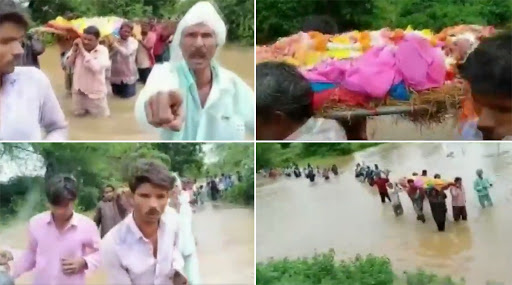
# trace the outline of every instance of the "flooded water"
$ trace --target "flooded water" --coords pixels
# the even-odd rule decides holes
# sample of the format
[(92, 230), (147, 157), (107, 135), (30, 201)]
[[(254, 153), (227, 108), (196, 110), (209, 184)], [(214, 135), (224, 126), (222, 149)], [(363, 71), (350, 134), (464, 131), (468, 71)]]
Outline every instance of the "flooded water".
[[(420, 267), (438, 274), (465, 277), (467, 284), (482, 285), (489, 280), (512, 284), (510, 269), (512, 262), (512, 247), (509, 240), (512, 235), (512, 216), (510, 211), (512, 202), (512, 144), (500, 143), (440, 143), (410, 144), (387, 144), (345, 157), (332, 158), (344, 173), (329, 182), (318, 181), (313, 186), (304, 178), (281, 178), (275, 182), (257, 189), (257, 261), (263, 261), (271, 258), (310, 256), (316, 251), (326, 251), (333, 247), (340, 258), (349, 258), (359, 254), (387, 255), (398, 273)], [(438, 233), (427, 201), (424, 206), (427, 222), (423, 224), (417, 221), (410, 201), (405, 193), (400, 194), (404, 215), (396, 218), (389, 203), (382, 205), (376, 189), (356, 181), (354, 177), (354, 167), (357, 161), (364, 161), (369, 164), (378, 163), (381, 169), (391, 169), (390, 180), (427, 169), (430, 174), (439, 173), (443, 178), (452, 179), (456, 176), (461, 176), (466, 190), (468, 222), (453, 223), (450, 194), (447, 200), (448, 210), (446, 232)], [(481, 168), (495, 186), (489, 190), (495, 204), (493, 208), (481, 209), (472, 186), (476, 168)]]
[[(111, 118), (76, 118), (72, 116), (71, 105), (71, 97), (66, 95), (64, 80), (64, 74), (60, 66), (60, 58), (58, 49), (55, 45), (47, 48), (45, 52), (40, 58), (41, 68), (49, 78), (56, 93), (70, 125), (69, 127), (71, 140), (157, 140), (159, 135), (145, 132), (140, 129), (135, 119), (133, 111), (136, 97), (126, 100), (111, 96), (108, 98), (111, 111)], [(220, 61), (223, 66), (237, 74), (251, 86), (254, 86), (254, 48), (250, 47), (226, 46), (220, 54)], [(137, 90), (142, 89), (142, 85), (138, 84)]]
[[(231, 284), (242, 285), (254, 283), (254, 210), (245, 208), (229, 207), (224, 205), (207, 203), (195, 214), (194, 231), (197, 237), (199, 264), (203, 284)], [(0, 228), (0, 249), (10, 249), (16, 257), (27, 244), (26, 223), (18, 223), (6, 228)], [(87, 276), (86, 285), (92, 285), (106, 284), (106, 270), (102, 268)], [(16, 281), (17, 285), (31, 284), (32, 276), (28, 272)]]
[(457, 121), (455, 117), (451, 116), (446, 118), (444, 122), (438, 124), (428, 125), (419, 125), (395, 115), (389, 115), (385, 116), (381, 116), (373, 117), (368, 121), (367, 130), (368, 139), (371, 140), (459, 140), (457, 132)]

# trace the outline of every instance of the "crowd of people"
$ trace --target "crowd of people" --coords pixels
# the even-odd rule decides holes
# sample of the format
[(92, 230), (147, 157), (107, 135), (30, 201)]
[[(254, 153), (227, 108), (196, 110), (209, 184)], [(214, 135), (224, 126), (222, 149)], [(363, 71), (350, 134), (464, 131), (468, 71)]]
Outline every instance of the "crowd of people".
[[(28, 224), (29, 241), (25, 252), (20, 256), (13, 257), (9, 251), (0, 251), (0, 267), (11, 281), (30, 271), (34, 272), (34, 284), (39, 284), (37, 280), (44, 280), (52, 284), (85, 284), (85, 274), (101, 266), (107, 271), (108, 284), (201, 284), (195, 237), (192, 230), (193, 216), (196, 207), (205, 203), (207, 194), (216, 201), (219, 194), (232, 188), (235, 182), (232, 175), (223, 174), (219, 177), (208, 177), (204, 185), (199, 185), (196, 179), (179, 178), (177, 174), (172, 174), (161, 162), (148, 160), (137, 160), (133, 166), (138, 169), (125, 185), (117, 189), (112, 185), (106, 185), (102, 192), (102, 197), (92, 218), (74, 211), (75, 203), (79, 195), (78, 182), (72, 175), (55, 175), (46, 182), (45, 191), (50, 209), (31, 218)], [(242, 181), (242, 175), (237, 171), (237, 181)]]
[(296, 176), (294, 177), (298, 178), (303, 176), (311, 182), (314, 182), (317, 176), (322, 177), (326, 181), (330, 180), (331, 174), (337, 177), (340, 173), (336, 164), (329, 167), (321, 167), (317, 164), (316, 169), (309, 163), (301, 169), (298, 164), (292, 162), (289, 166), (285, 167), (281, 170), (277, 169), (272, 169), (266, 168), (261, 170), (264, 177), (277, 178), (281, 173), (288, 177)]
[[(133, 98), (137, 92), (136, 85), (139, 80), (144, 86), (135, 103), (134, 116), (143, 129), (156, 129), (162, 140), (244, 140), (246, 135), (254, 131), (254, 99), (252, 90), (239, 76), (223, 68), (216, 60), (216, 56), (226, 41), (227, 28), (217, 11), (211, 3), (204, 1), (194, 5), (177, 24), (173, 21), (163, 21), (159, 24), (153, 20), (140, 21), (141, 39), (134, 39), (134, 22), (129, 21), (123, 22), (117, 35), (100, 35), (100, 27), (87, 26), (79, 38), (68, 35), (56, 36), (56, 42), (60, 49), (61, 63), (65, 73), (66, 88), (71, 96), (74, 116), (109, 117), (110, 113), (108, 98), (109, 92), (120, 98)], [(68, 136), (68, 123), (48, 78), (39, 68), (38, 56), (44, 52), (44, 46), (33, 34), (27, 34), (29, 21), (12, 0), (1, 0), (0, 5), (0, 94), (2, 101), (0, 140), (66, 140)], [(66, 18), (71, 19), (77, 16), (69, 14)]]
[[(400, 199), (399, 193), (405, 192), (411, 200), (418, 221), (425, 223), (426, 219), (423, 209), (424, 200), (427, 199), (430, 206), (433, 218), (439, 231), (444, 231), (445, 227), (447, 210), (447, 191), (451, 195), (453, 219), (456, 223), (461, 220), (466, 221), (468, 216), (466, 206), (466, 191), (461, 177), (457, 177), (452, 181), (442, 179), (440, 174), (435, 174), (432, 179), (428, 175), (427, 170), (423, 170), (419, 176), (415, 171), (411, 177), (402, 177), (393, 183), (389, 178), (390, 170), (381, 170), (376, 163), (373, 168), (365, 163), (357, 163), (355, 170), (355, 178), (362, 183), (367, 183), (371, 186), (377, 188), (380, 196), (381, 202), (385, 204), (387, 199), (393, 206), (394, 215), (399, 216), (403, 214), (403, 208)], [(490, 195), (489, 190), (493, 185), (489, 180), (483, 176), (483, 170), (479, 169), (476, 172), (476, 177), (473, 183), (473, 187), (482, 208), (492, 207), (493, 203)]]

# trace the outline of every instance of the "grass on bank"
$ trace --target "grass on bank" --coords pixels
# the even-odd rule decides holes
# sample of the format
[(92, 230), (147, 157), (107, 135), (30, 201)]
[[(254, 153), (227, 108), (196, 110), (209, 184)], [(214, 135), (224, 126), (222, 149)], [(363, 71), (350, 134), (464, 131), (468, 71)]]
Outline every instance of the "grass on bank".
[(393, 272), (390, 258), (371, 255), (364, 257), (359, 255), (352, 259), (339, 261), (335, 259), (335, 253), (333, 249), (328, 252), (317, 254), (309, 258), (289, 259), (271, 260), (267, 262), (257, 264), (256, 273), (256, 285), (309, 285), (313, 284), (324, 285), (464, 285), (466, 281), (462, 280), (457, 281), (450, 277), (443, 277), (421, 270), (399, 274)]

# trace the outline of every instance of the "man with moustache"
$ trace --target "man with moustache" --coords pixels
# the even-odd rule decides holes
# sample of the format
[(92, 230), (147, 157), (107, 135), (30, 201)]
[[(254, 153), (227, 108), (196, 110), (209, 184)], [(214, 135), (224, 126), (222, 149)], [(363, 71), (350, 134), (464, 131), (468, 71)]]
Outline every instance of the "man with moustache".
[(141, 125), (147, 128), (157, 128), (162, 140), (243, 140), (248, 134), (252, 134), (254, 129), (254, 99), (252, 89), (240, 78), (232, 72), (225, 69), (216, 62), (215, 56), (226, 41), (227, 29), (219, 14), (210, 2), (203, 1), (194, 5), (180, 21), (171, 46), (171, 61), (154, 67), (145, 87), (140, 94), (135, 107), (136, 118)]
[(100, 32), (98, 28), (94, 26), (89, 26), (84, 30), (81, 38), (75, 40), (73, 48), (66, 58), (66, 64), (74, 69), (72, 94), (73, 112), (75, 116), (84, 116), (88, 114), (99, 117), (109, 117), (110, 111), (107, 100), (106, 70), (111, 66), (108, 49), (104, 46), (99, 44)]
[(188, 283), (182, 272), (184, 261), (178, 247), (179, 231), (179, 223), (178, 214), (166, 211), (171, 191), (174, 187), (176, 181), (167, 168), (161, 162), (146, 160), (138, 160), (131, 169), (132, 174), (129, 180), (129, 187), (133, 195), (133, 201), (134, 207), (133, 212), (111, 230), (103, 239), (100, 250), (104, 267), (108, 269), (108, 285), (130, 284), (183, 285)]
[(34, 67), (15, 67), (24, 52), (22, 43), (29, 25), (28, 21), (18, 9), (16, 4), (8, 0), (0, 0), (0, 140), (33, 141), (38, 141), (43, 139), (55, 141), (66, 140), (68, 133), (68, 126), (61, 108), (49, 80), (43, 72)]

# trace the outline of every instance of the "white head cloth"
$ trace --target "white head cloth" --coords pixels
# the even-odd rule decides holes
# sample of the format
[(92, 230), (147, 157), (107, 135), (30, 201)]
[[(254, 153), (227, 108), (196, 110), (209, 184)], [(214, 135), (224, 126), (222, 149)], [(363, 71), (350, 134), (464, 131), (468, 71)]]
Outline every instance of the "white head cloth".
[(180, 44), (183, 32), (187, 27), (202, 23), (207, 25), (214, 31), (217, 44), (217, 52), (226, 43), (227, 28), (218, 11), (211, 2), (206, 1), (202, 1), (197, 3), (189, 9), (185, 15), (180, 21), (179, 23), (171, 45), (171, 61), (177, 62), (184, 59), (181, 51)]

